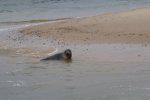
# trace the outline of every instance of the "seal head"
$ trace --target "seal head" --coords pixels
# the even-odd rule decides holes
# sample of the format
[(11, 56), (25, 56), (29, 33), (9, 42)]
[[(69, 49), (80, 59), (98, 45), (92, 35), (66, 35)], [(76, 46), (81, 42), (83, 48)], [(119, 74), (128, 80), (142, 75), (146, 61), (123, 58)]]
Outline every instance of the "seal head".
[(66, 49), (64, 52), (64, 58), (67, 60), (71, 60), (72, 57), (72, 53), (70, 49)]

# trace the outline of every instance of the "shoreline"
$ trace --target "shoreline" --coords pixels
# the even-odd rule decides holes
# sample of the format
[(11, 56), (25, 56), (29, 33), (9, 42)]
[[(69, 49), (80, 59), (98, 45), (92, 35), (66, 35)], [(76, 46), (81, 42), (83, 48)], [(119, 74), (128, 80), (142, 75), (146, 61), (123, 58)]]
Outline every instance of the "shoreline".
[(45, 38), (50, 37), (59, 41), (63, 43), (84, 43), (88, 44), (95, 43), (106, 43), (110, 44), (115, 43), (120, 43), (131, 44), (129, 43), (136, 44), (149, 44), (150, 42), (150, 20), (150, 8), (140, 8), (124, 12), (116, 13), (112, 13), (104, 14), (96, 16), (80, 18), (74, 18), (67, 20), (57, 21), (52, 23), (50, 22), (39, 25), (32, 26), (26, 27), (18, 31), (20, 32), (20, 33), (31, 36), (35, 36), (34, 35)]

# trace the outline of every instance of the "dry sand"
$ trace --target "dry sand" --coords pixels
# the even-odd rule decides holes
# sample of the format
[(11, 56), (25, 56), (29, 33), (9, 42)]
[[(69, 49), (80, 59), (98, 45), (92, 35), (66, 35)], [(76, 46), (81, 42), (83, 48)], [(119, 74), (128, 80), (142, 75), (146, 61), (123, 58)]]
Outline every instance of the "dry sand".
[(111, 13), (90, 17), (80, 18), (66, 19), (61, 21), (55, 22), (47, 23), (40, 25), (33, 26), (27, 27), (19, 31), (22, 33), (28, 35), (36, 35), (40, 37), (44, 37), (45, 38), (50, 37), (61, 42), (61, 43), (65, 42), (74, 43), (119, 43), (125, 43), (130, 44), (128, 43), (137, 44), (149, 44), (150, 42), (150, 8), (140, 8), (142, 9), (137, 9), (124, 12), (116, 13)]

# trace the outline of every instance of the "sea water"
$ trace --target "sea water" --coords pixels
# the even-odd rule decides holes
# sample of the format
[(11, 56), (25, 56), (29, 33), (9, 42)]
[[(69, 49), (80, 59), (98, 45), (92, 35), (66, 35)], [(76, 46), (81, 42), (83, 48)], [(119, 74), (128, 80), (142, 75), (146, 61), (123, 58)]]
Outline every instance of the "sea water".
[(149, 7), (150, 5), (150, 0), (0, 0), (0, 22), (4, 22), (25, 21), (33, 20), (46, 19), (50, 20), (53, 19), (65, 18), (72, 17), (79, 17), (90, 16), (104, 13), (111, 12), (121, 11), (125, 10), (138, 8), (141, 7)]
[(68, 63), (61, 61), (54, 61), (40, 62), (39, 59), (41, 58), (34, 58), (31, 56), (20, 55), (15, 53), (15, 51), (7, 50), (0, 49), (0, 100), (149, 100), (150, 98), (150, 62), (149, 64), (150, 56), (150, 46), (145, 47), (141, 45), (127, 45), (117, 44), (111, 45), (104, 44), (100, 45), (89, 45), (73, 46), (69, 46), (73, 53), (73, 58), (72, 62)]

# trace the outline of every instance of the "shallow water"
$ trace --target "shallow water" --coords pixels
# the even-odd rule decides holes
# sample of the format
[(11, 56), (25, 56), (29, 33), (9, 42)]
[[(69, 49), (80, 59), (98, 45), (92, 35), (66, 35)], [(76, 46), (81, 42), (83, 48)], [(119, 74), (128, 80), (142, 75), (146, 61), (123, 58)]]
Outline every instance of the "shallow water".
[(68, 47), (72, 49), (73, 53), (73, 58), (72, 62), (68, 63), (61, 61), (52, 61), (44, 62), (38, 61), (42, 58), (37, 58), (30, 56), (25, 56), (22, 54), (16, 54), (17, 51), (0, 49), (0, 94), (0, 100), (10, 100), (8, 99), (15, 100), (42, 100), (40, 99), (49, 100), (139, 100), (143, 99), (145, 100), (149, 100), (150, 96), (149, 97), (150, 91), (150, 62), (149, 64), (150, 57), (149, 53), (150, 47), (142, 45), (128, 45), (114, 44), (110, 45), (106, 44), (100, 45), (94, 44), (96, 45), (82, 45), (70, 46), (62, 48), (58, 47), (59, 50), (63, 50), (63, 49)]
[(126, 10), (133, 9), (141, 7), (149, 7), (150, 5), (150, 1), (148, 0), (0, 0), (0, 22), (4, 22), (21, 21), (40, 19), (54, 19), (61, 18), (76, 17), (91, 16), (104, 13), (111, 12), (121, 11)]

